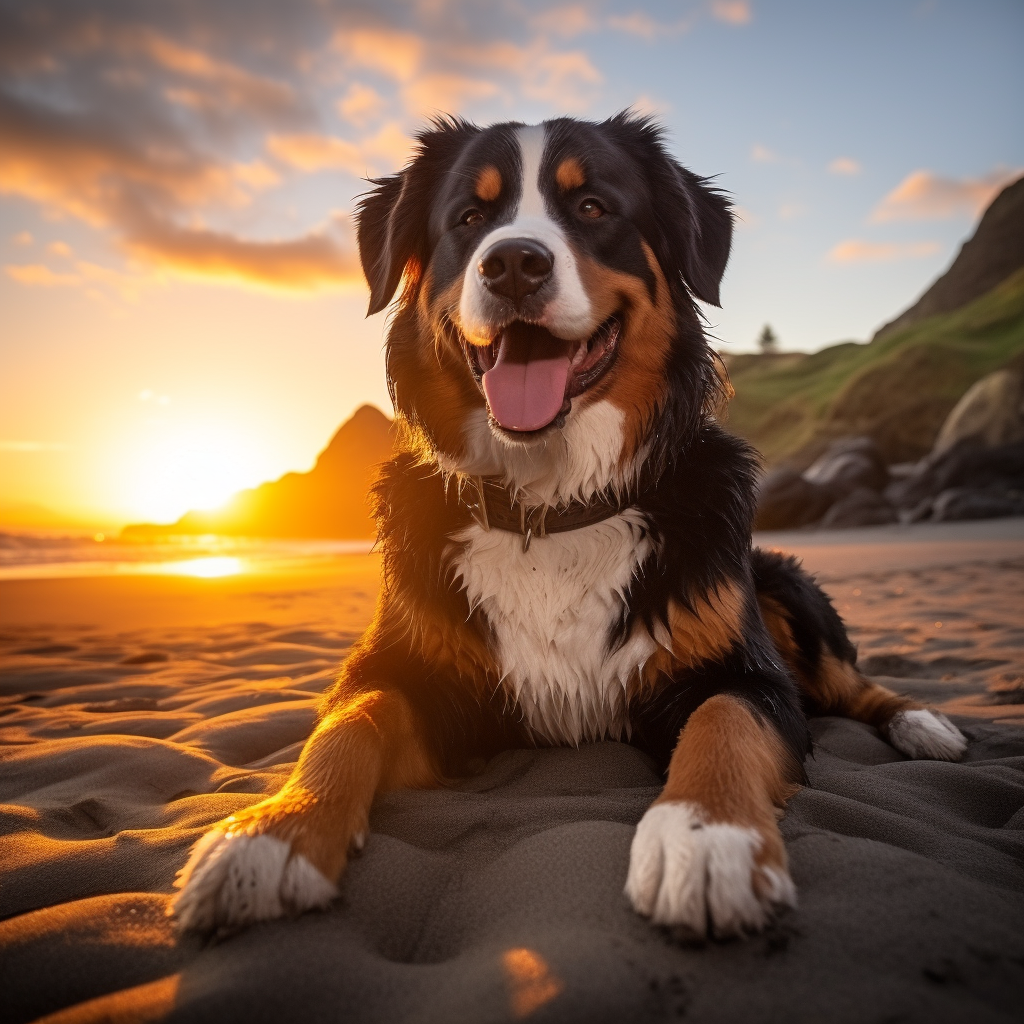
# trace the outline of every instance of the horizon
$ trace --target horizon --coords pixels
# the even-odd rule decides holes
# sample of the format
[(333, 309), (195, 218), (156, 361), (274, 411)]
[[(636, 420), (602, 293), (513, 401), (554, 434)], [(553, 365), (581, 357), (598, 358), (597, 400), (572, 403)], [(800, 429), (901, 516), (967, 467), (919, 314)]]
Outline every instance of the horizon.
[(361, 11), (348, 4), (260, 5), (226, 3), (203, 13), (178, 5), (140, 12), (102, 1), (69, 10), (42, 2), (27, 9), (0, 2), (0, 302), (5, 313), (0, 338), (0, 511), (32, 503), (84, 528), (176, 519), (190, 509), (214, 507), (242, 489), (309, 469), (339, 427), (364, 403), (390, 415), (381, 352), (385, 316), (364, 319), (367, 296), (353, 248), (351, 212), (367, 176), (394, 172), (405, 162), (412, 132), (435, 110), (449, 110), (481, 123), (514, 119), (532, 122), (565, 113), (599, 119), (631, 104), (665, 124), (671, 152), (731, 194), (740, 217), (720, 310), (705, 307), (716, 349), (753, 352), (762, 325), (772, 324), (783, 351), (814, 351), (842, 341), (862, 341), (908, 306), (949, 265), (995, 193), (1024, 169), (1019, 49), (1024, 11), (1010, 3), (905, 2), (823, 10), (814, 4), (724, 0), (689, 3), (496, 4), (487, 9), (441, 0)]

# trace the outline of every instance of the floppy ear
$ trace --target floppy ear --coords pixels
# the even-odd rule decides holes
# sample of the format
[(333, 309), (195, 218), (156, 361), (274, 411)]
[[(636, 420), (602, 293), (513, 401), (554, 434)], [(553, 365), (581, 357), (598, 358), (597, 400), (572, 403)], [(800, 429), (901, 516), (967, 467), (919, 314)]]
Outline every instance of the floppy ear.
[(707, 179), (703, 179), (673, 162), (673, 167), (678, 179), (680, 205), (686, 212), (685, 238), (679, 239), (682, 262), (682, 274), (691, 292), (698, 298), (712, 305), (720, 306), (719, 288), (729, 258), (733, 225), (731, 205), (723, 194), (709, 186)]
[(442, 176), (452, 164), (455, 155), (469, 137), (480, 131), (467, 121), (441, 115), (432, 121), (432, 127), (417, 134), (418, 146), (411, 162), (398, 174), (371, 181), (377, 188), (363, 196), (357, 210), (357, 239), (361, 263), (370, 288), (368, 315), (373, 315), (386, 307), (392, 299), (410, 260), (416, 258), (423, 267), (429, 254), (428, 223), (431, 206)]
[[(357, 210), (357, 240), (360, 259), (370, 290), (370, 299), (367, 315), (373, 315), (386, 307), (394, 295), (406, 266), (419, 247), (415, 222), (410, 220), (409, 202), (402, 202), (406, 177), (411, 171), (411, 167), (395, 175), (373, 181), (377, 188), (363, 198)], [(420, 231), (425, 229), (425, 212)]]
[(660, 214), (657, 223), (651, 226), (651, 241), (666, 273), (678, 274), (691, 293), (708, 304), (719, 305), (719, 287), (729, 256), (732, 232), (731, 206), (725, 195), (710, 186), (708, 181), (687, 170), (671, 158), (664, 146), (664, 131), (654, 120), (627, 110), (611, 117), (605, 125), (630, 148), (644, 151), (642, 163), (652, 195)]

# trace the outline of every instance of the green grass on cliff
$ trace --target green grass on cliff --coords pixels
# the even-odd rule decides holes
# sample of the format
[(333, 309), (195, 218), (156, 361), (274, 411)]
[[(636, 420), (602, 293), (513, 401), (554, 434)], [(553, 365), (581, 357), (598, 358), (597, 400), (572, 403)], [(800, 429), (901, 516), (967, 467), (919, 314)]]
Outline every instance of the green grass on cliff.
[(789, 462), (802, 469), (834, 438), (852, 434), (874, 436), (891, 463), (915, 459), (928, 453), (945, 417), (972, 383), (1024, 352), (1024, 269), (984, 296), (954, 312), (936, 316), (870, 343), (843, 342), (810, 355), (794, 353), (725, 356), (736, 395), (729, 407), (728, 428), (757, 445), (769, 466)]

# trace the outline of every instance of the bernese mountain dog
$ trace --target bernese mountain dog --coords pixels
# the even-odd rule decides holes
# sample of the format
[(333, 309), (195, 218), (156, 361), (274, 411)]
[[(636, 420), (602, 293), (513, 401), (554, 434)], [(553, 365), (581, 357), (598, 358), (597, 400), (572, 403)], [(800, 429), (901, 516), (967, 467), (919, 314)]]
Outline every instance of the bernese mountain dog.
[(803, 779), (808, 713), (848, 716), (873, 726), (907, 756), (958, 760), (966, 740), (946, 718), (867, 680), (856, 669), (856, 653), (830, 600), (792, 559), (750, 547), (758, 459), (717, 422), (728, 381), (706, 339), (696, 299), (715, 306), (730, 250), (732, 217), (726, 196), (670, 157), (658, 125), (627, 112), (598, 124), (564, 117), (533, 126), (509, 122), (485, 128), (445, 117), (420, 134), (414, 157), (402, 172), (375, 181), (358, 209), (358, 244), (374, 314), (398, 297), (386, 335), (386, 373), (402, 437), (374, 492), (384, 575), (376, 615), (323, 699), (316, 727), (282, 791), (216, 824), (193, 848), (171, 910), (182, 929), (222, 930), (326, 905), (334, 896), (349, 853), (363, 844), (375, 795), (399, 787), (438, 787), (508, 747), (620, 740), (646, 751), (665, 773), (665, 788), (638, 822), (624, 892), (637, 913), (700, 935), (730, 936), (757, 931), (796, 897), (777, 820)]

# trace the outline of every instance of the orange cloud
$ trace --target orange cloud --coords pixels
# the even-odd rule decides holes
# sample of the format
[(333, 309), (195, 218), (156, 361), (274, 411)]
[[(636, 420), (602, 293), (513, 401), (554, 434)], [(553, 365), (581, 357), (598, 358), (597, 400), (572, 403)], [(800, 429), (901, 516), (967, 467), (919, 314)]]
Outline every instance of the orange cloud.
[(40, 264), (29, 265), (9, 265), (5, 267), (5, 271), (10, 278), (21, 284), (29, 286), (54, 287), (63, 287), (81, 284), (81, 277), (75, 274), (59, 274)]
[(339, 98), (336, 104), (336, 109), (342, 118), (361, 127), (380, 113), (387, 106), (387, 101), (375, 90), (370, 87), (355, 81), (349, 88), (343, 97)]
[(185, 46), (151, 29), (144, 28), (109, 29), (102, 41), (113, 45), (123, 53), (139, 54), (149, 58), (155, 64), (181, 76), (198, 80), (213, 88), (193, 95), (204, 105), (219, 106), (240, 105), (262, 112), (285, 115), (297, 111), (299, 104), (295, 91), (290, 84), (253, 73), (230, 62), (216, 58), (201, 50)]
[(484, 79), (474, 78), (453, 73), (437, 73), (419, 76), (403, 88), (402, 95), (407, 109), (416, 113), (431, 112), (454, 112), (463, 107), (468, 100), (488, 98), (500, 92), (495, 82)]
[(1007, 184), (1021, 174), (1019, 170), (998, 168), (984, 177), (976, 179), (953, 179), (941, 177), (921, 169), (910, 174), (891, 192), (884, 198), (871, 215), (870, 222), (879, 223), (904, 220), (925, 220), (944, 219), (961, 215), (977, 216)]
[(552, 33), (567, 38), (579, 35), (596, 27), (596, 22), (589, 8), (581, 3), (548, 9), (534, 16), (530, 22), (531, 26), (540, 31)]
[(394, 29), (380, 27), (374, 28), (342, 29), (335, 34), (333, 41), (334, 47), (344, 55), (352, 65), (367, 68), (387, 74), (400, 82), (408, 82), (418, 70), (422, 62), (424, 53), (424, 42), (418, 35)]
[(611, 16), (608, 20), (609, 25), (614, 29), (643, 37), (649, 40), (653, 39), (659, 26), (657, 22), (646, 12), (637, 11), (625, 16)]
[(754, 162), (769, 163), (775, 163), (781, 159), (775, 152), (760, 144), (756, 143), (751, 147), (751, 158)]
[(856, 239), (851, 239), (838, 244), (828, 253), (828, 261), (838, 263), (885, 262), (903, 259), (927, 257), (941, 251), (940, 243), (932, 241), (911, 243), (877, 243)]
[(270, 135), (266, 142), (268, 151), (285, 164), (308, 173), (323, 170), (345, 170), (360, 176), (393, 170), (403, 165), (411, 152), (412, 144), (409, 137), (396, 122), (388, 122), (374, 135), (356, 143), (336, 137), (315, 133), (303, 133), (288, 135)]
[(711, 7), (712, 14), (716, 19), (732, 25), (746, 25), (752, 20), (752, 10), (748, 0), (714, 0)]
[(861, 164), (857, 161), (848, 157), (837, 157), (828, 164), (828, 171), (833, 174), (849, 176), (858, 175), (862, 169)]
[(270, 241), (254, 241), (206, 229), (183, 228), (171, 223), (142, 217), (124, 243), (132, 255), (154, 265), (160, 270), (191, 277), (234, 282), (271, 290), (304, 291), (351, 285), (362, 281), (361, 267), (353, 247), (342, 245), (330, 230), (324, 229), (312, 232), (300, 238)]

